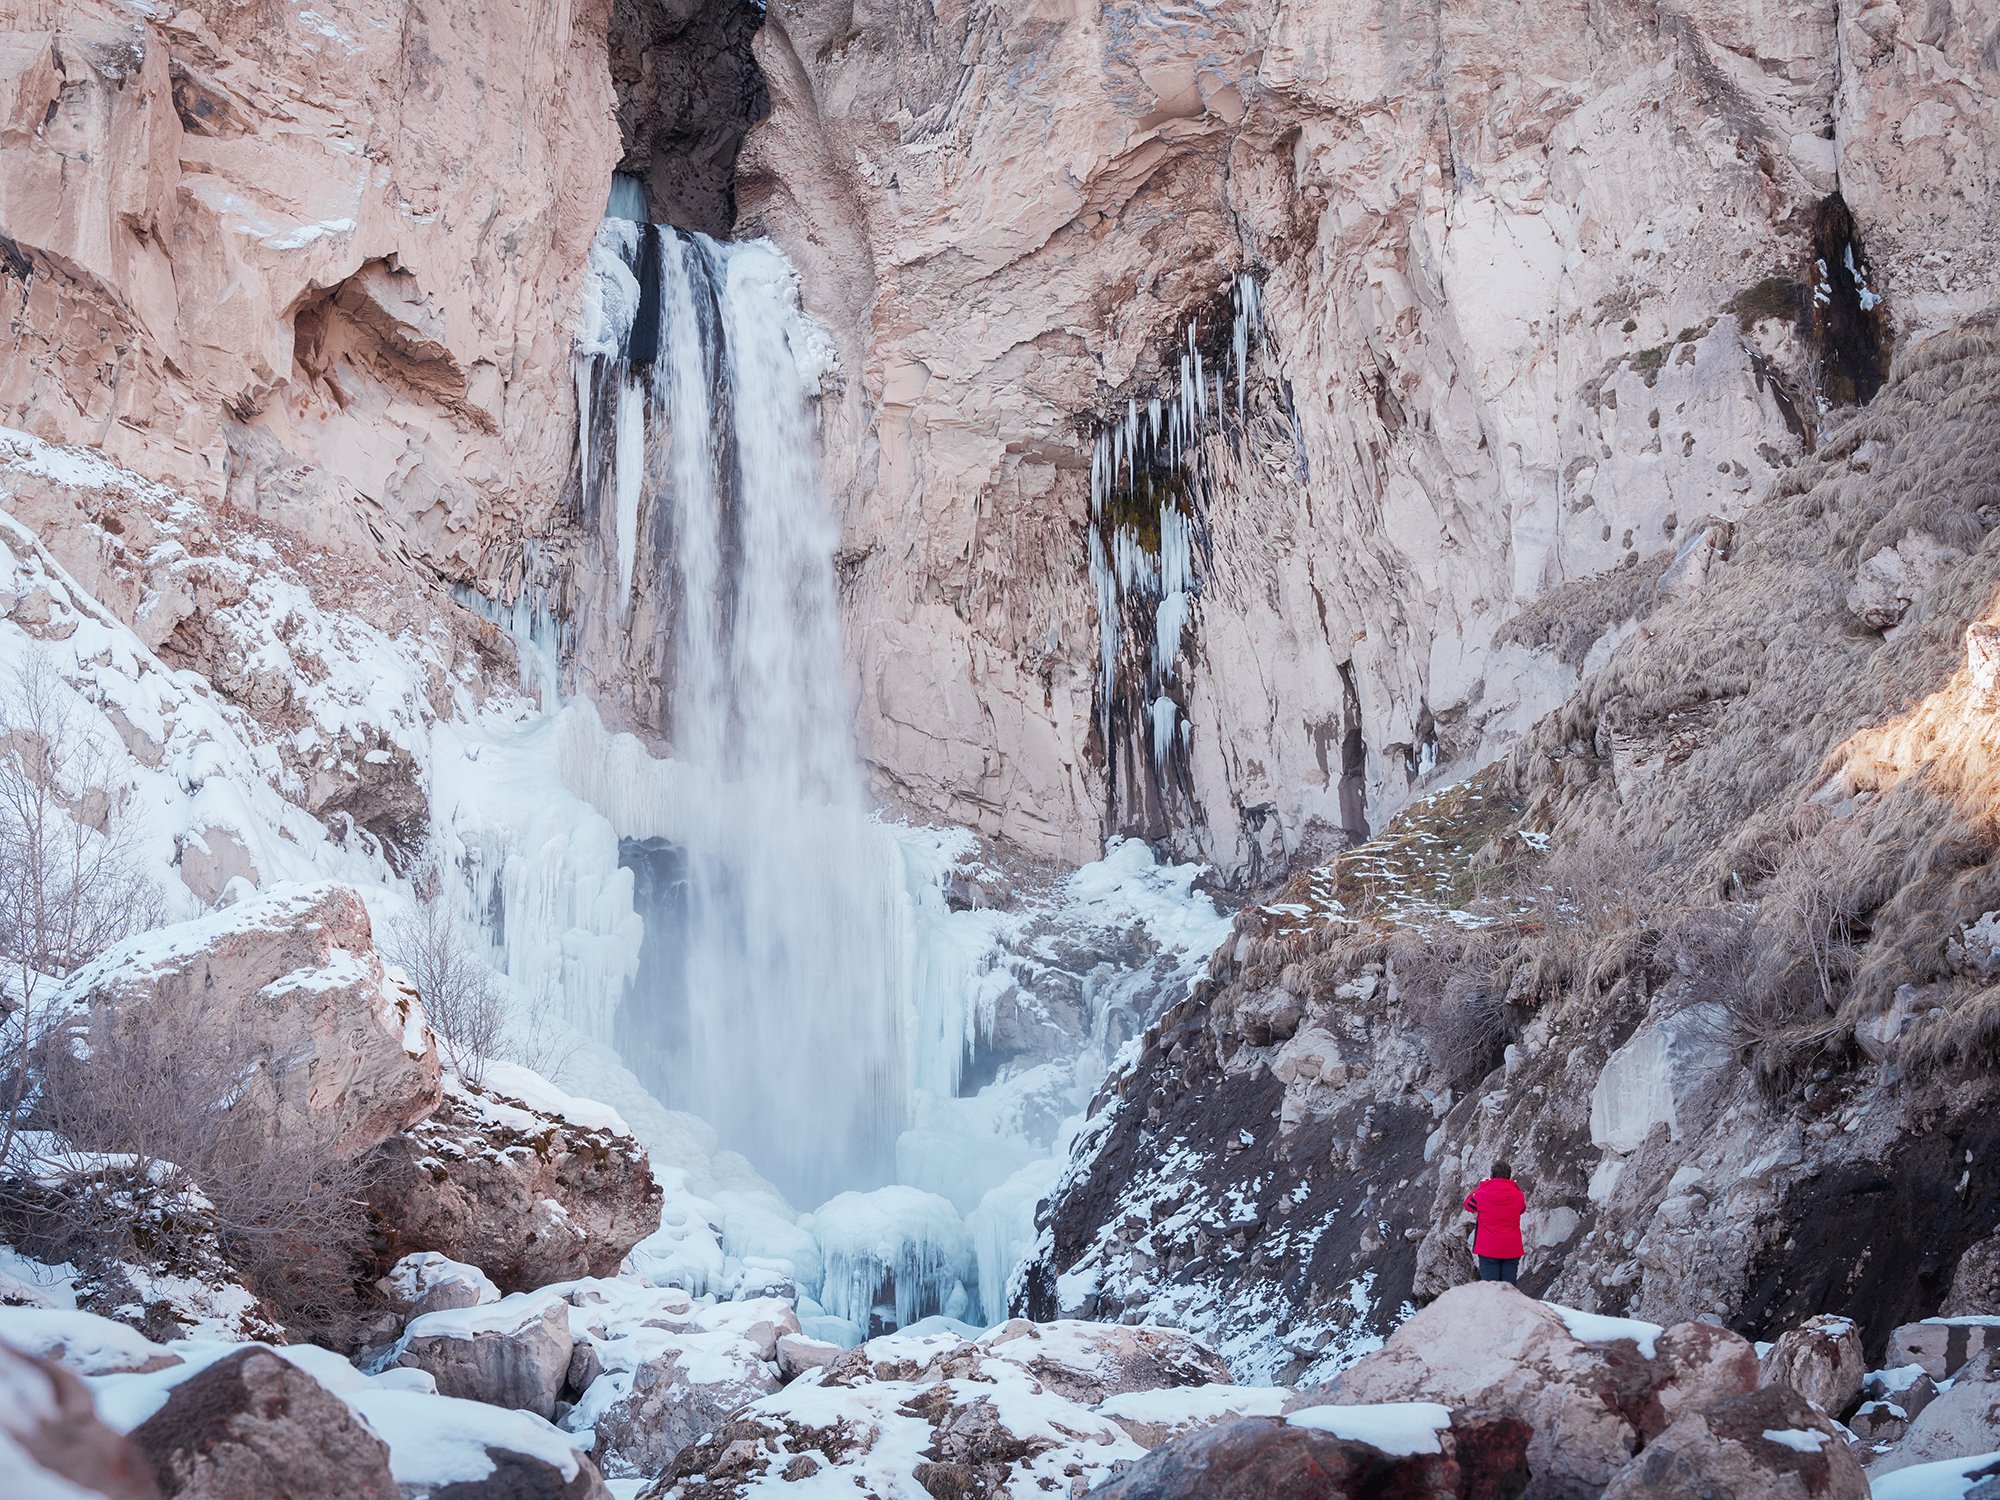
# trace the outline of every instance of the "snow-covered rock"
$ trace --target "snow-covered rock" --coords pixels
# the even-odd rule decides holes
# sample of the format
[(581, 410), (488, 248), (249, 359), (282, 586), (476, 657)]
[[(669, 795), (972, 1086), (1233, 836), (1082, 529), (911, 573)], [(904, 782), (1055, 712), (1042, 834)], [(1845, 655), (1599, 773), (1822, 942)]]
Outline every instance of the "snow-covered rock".
[(976, 1262), (959, 1213), (948, 1200), (913, 1187), (894, 1185), (867, 1192), (845, 1192), (816, 1209), (807, 1223), (819, 1246), (823, 1271), (817, 1299), (832, 1316), (844, 1319), (867, 1335), (907, 1325), (936, 1314), (963, 1316), (969, 1309), (966, 1282), (976, 1282)]
[(1988, 1350), (2000, 1350), (2000, 1316), (1981, 1315), (1929, 1319), (1897, 1327), (1890, 1335), (1887, 1347), (1891, 1364), (1917, 1364), (1936, 1381), (1951, 1377), (1973, 1357)]
[(81, 1377), (133, 1372), (146, 1373), (182, 1364), (181, 1357), (147, 1338), (126, 1324), (85, 1311), (68, 1309), (0, 1306), (0, 1337), (16, 1349), (53, 1361)]
[(412, 1321), (388, 1358), (390, 1363), (425, 1371), (434, 1378), (439, 1393), (552, 1418), (568, 1374), (573, 1349), (568, 1306), (553, 1290), (539, 1293), (516, 1293), (489, 1304), (426, 1314)]
[(172, 1389), (162, 1407), (130, 1433), (130, 1438), (176, 1500), (232, 1500), (253, 1495), (265, 1500), (317, 1500), (335, 1494), (359, 1500), (401, 1500), (391, 1473), (389, 1448), (351, 1408), (299, 1367), (267, 1349), (251, 1347), (208, 1365)]
[(1424, 1400), (1519, 1415), (1535, 1429), (1529, 1449), (1536, 1496), (1595, 1495), (1643, 1444), (1681, 1414), (1756, 1389), (1758, 1366), (1755, 1348), (1740, 1336), (1710, 1324), (1658, 1325), (1586, 1314), (1536, 1301), (1504, 1283), (1471, 1283), (1448, 1291), (1400, 1327), (1381, 1350), (1360, 1360), (1325, 1388), (1327, 1398), (1348, 1403)]
[(383, 1143), (371, 1156), (370, 1200), (387, 1244), (394, 1251), (431, 1251), (477, 1267), (505, 1291), (520, 1291), (583, 1276), (609, 1276), (638, 1242), (659, 1229), (662, 1199), (645, 1151), (614, 1111), (588, 1100), (572, 1098), (526, 1069), (494, 1060), (479, 1087), (447, 1076), (442, 1104), (434, 1113)]
[(406, 1317), (414, 1318), (432, 1312), (468, 1308), (500, 1300), (501, 1292), (479, 1267), (453, 1260), (432, 1250), (404, 1255), (376, 1285), (390, 1306)]
[(1645, 1450), (1615, 1475), (1603, 1492), (1603, 1500), (1677, 1500), (1690, 1495), (1759, 1496), (1771, 1500), (1868, 1500), (1870, 1485), (1835, 1424), (1791, 1388), (1773, 1384), (1750, 1394), (1735, 1396), (1684, 1413), (1646, 1444)]
[(0, 1474), (11, 1500), (76, 1500), (87, 1495), (109, 1500), (160, 1500), (148, 1463), (126, 1439), (97, 1418), (89, 1389), (67, 1369), (10, 1346), (0, 1333)]
[(2000, 1478), (2000, 1451), (1915, 1465), (1892, 1473), (1870, 1476), (1871, 1500), (1967, 1500), (1978, 1491), (1992, 1492), (1987, 1487)]
[(1871, 1474), (1887, 1473), (1930, 1462), (2000, 1449), (2000, 1351), (1983, 1351), (1958, 1369), (1948, 1387), (1912, 1415), (1907, 1430), (1891, 1451), (1877, 1458), (1871, 1466)]
[(1229, 1421), (1172, 1440), (1109, 1482), (1091, 1491), (1089, 1500), (1266, 1500), (1276, 1496), (1393, 1494), (1419, 1500), (1455, 1500), (1462, 1496), (1518, 1493), (1527, 1478), (1528, 1425), (1515, 1417), (1483, 1414), (1456, 1415), (1440, 1405), (1310, 1407), (1285, 1420), (1249, 1418)]
[(90, 1027), (149, 1024), (149, 1012), (195, 1028), (187, 1040), (243, 1059), (242, 1082), (231, 1108), (257, 1110), (270, 1134), (317, 1138), (342, 1155), (358, 1155), (432, 1112), (441, 1097), (436, 1046), (414, 994), (393, 981), (374, 945), (368, 914), (358, 893), (345, 885), (325, 884), (280, 886), (206, 916), (136, 936), (114, 947), (68, 980), (64, 994)]
[(1760, 1384), (1789, 1386), (1822, 1411), (1835, 1418), (1843, 1417), (1861, 1397), (1866, 1364), (1860, 1329), (1851, 1318), (1823, 1314), (1781, 1334), (1762, 1358)]
[(1911, 1421), (1939, 1396), (1939, 1386), (1921, 1366), (1915, 1364), (1868, 1372), (1863, 1379), (1861, 1404), (1844, 1422), (1862, 1444), (1861, 1458), (1865, 1464), (1889, 1450), (1907, 1434)]
[(604, 1371), (586, 1389), (564, 1423), (573, 1430), (595, 1430), (594, 1457), (608, 1476), (651, 1476), (662, 1472), (686, 1447), (713, 1430), (738, 1409), (780, 1388), (776, 1364), (762, 1357), (755, 1340), (729, 1328), (695, 1329), (679, 1333), (649, 1328), (594, 1345)]

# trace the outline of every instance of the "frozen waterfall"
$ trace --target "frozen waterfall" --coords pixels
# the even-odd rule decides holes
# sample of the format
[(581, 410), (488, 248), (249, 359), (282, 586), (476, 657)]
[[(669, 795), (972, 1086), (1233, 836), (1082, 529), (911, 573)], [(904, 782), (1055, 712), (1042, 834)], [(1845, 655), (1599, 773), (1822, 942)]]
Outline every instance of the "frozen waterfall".
[(853, 749), (831, 560), (838, 533), (818, 487), (813, 391), (818, 333), (800, 316), (791, 266), (766, 243), (723, 243), (660, 226), (612, 221), (601, 239), (582, 391), (586, 508), (612, 518), (620, 608), (628, 607), (645, 548), (654, 550), (657, 586), (671, 592), (670, 734), (678, 776), (661, 841), (635, 856), (649, 926), (670, 929), (676, 941), (651, 943), (620, 1015), (620, 1051), (666, 1103), (702, 1116), (796, 1202), (889, 1182), (906, 1099), (903, 1027), (913, 939), (903, 862), (890, 836), (871, 819)]

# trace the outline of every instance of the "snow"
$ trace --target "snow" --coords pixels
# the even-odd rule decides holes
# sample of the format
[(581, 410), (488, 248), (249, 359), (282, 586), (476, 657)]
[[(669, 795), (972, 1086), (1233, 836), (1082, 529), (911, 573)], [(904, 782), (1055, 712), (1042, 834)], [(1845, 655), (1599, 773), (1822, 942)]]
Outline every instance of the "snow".
[(1279, 1387), (1212, 1384), (1118, 1393), (1100, 1404), (1097, 1409), (1103, 1415), (1136, 1423), (1157, 1424), (1176, 1431), (1233, 1417), (1277, 1417), (1291, 1393)]
[(1343, 1439), (1363, 1442), (1394, 1456), (1442, 1453), (1440, 1433), (1450, 1428), (1450, 1409), (1437, 1403), (1409, 1402), (1351, 1406), (1333, 1405), (1307, 1407), (1286, 1416), (1288, 1424), (1326, 1432)]
[(894, 1185), (866, 1193), (848, 1191), (828, 1201), (805, 1220), (819, 1247), (823, 1270), (816, 1298), (830, 1314), (866, 1330), (885, 1290), (890, 1297), (896, 1326), (948, 1309), (954, 1292), (974, 1275), (974, 1258), (961, 1218), (947, 1199), (908, 1186)]
[(494, 1471), (488, 1448), (520, 1453), (550, 1463), (568, 1481), (580, 1472), (579, 1457), (570, 1436), (536, 1415), (452, 1397), (380, 1388), (342, 1395), (389, 1446), (392, 1476), (401, 1487), (426, 1487), (481, 1480)]
[(54, 1359), (80, 1375), (93, 1375), (134, 1368), (163, 1353), (158, 1346), (125, 1324), (81, 1310), (0, 1306), (0, 1341), (42, 1357)]
[(2000, 1451), (1910, 1466), (1884, 1474), (1870, 1475), (1870, 1490), (1873, 1500), (1960, 1500), (1989, 1474), (2000, 1474)]
[(551, 1306), (562, 1304), (563, 1298), (551, 1288), (510, 1294), (496, 1301), (463, 1308), (432, 1311), (411, 1320), (385, 1363), (393, 1363), (416, 1338), (472, 1339), (484, 1335), (509, 1335), (518, 1333), (541, 1321)]
[(1612, 1317), (1549, 1304), (1545, 1304), (1562, 1319), (1572, 1336), (1584, 1343), (1601, 1343), (1628, 1341), (1636, 1344), (1642, 1357), (1652, 1360), (1657, 1354), (1656, 1341), (1663, 1331), (1660, 1325), (1633, 1319)]
[(1782, 1429), (1766, 1429), (1760, 1435), (1767, 1441), (1801, 1453), (1818, 1453), (1830, 1438), (1830, 1434), (1816, 1430)]
[(393, 1294), (407, 1304), (415, 1304), (439, 1288), (462, 1284), (473, 1292), (476, 1306), (499, 1301), (501, 1296), (498, 1288), (479, 1267), (450, 1259), (436, 1251), (410, 1253), (398, 1260), (384, 1280)]

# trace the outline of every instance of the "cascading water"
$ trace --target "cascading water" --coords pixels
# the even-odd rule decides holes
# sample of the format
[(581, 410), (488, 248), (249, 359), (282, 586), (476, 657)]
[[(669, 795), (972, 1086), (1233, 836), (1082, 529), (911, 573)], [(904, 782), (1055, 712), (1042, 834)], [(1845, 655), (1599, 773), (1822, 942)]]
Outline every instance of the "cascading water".
[(599, 243), (594, 329), (579, 375), (586, 514), (609, 520), (620, 613), (629, 609), (647, 545), (655, 552), (651, 586), (671, 591), (670, 735), (677, 777), (666, 837), (677, 852), (672, 888), (679, 945), (656, 945), (625, 998), (620, 1050), (665, 1102), (700, 1115), (798, 1203), (888, 1182), (906, 1106), (903, 1024), (910, 972), (910, 904), (899, 851), (870, 816), (852, 744), (832, 564), (837, 532), (818, 489), (808, 357), (815, 333), (799, 314), (791, 267), (765, 243), (725, 243), (659, 226), (608, 220)]

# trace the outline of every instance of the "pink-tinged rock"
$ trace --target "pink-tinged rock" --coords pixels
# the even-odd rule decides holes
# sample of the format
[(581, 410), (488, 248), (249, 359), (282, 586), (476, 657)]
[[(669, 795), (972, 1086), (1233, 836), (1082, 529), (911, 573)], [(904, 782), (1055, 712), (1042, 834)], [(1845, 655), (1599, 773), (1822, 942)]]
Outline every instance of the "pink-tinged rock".
[(1787, 1385), (1828, 1415), (1837, 1418), (1849, 1411), (1861, 1397), (1866, 1362), (1858, 1326), (1849, 1318), (1823, 1314), (1781, 1334), (1761, 1360), (1761, 1385)]
[(78, 1377), (56, 1364), (0, 1342), (0, 1489), (39, 1495), (96, 1495), (105, 1500), (161, 1500), (147, 1460), (129, 1441), (97, 1418), (91, 1393)]
[(1860, 1464), (1831, 1420), (1787, 1386), (1773, 1385), (1685, 1413), (1655, 1438), (1605, 1487), (1602, 1500), (1677, 1500), (1700, 1495), (1756, 1497), (1760, 1500), (1867, 1500), (1869, 1489)]
[(570, 1370), (573, 1349), (568, 1304), (552, 1292), (539, 1295), (517, 1294), (489, 1304), (427, 1314), (411, 1321), (393, 1352), (394, 1364), (426, 1371), (436, 1380), (438, 1393), (552, 1417)]
[(232, 1109), (255, 1111), (273, 1137), (315, 1138), (340, 1156), (359, 1155), (432, 1112), (442, 1098), (437, 1047), (413, 994), (392, 981), (374, 944), (367, 911), (358, 893), (344, 885), (282, 886), (206, 916), (144, 934), (114, 947), (70, 980), (65, 995), (85, 1009), (87, 1026), (115, 1025), (124, 1013), (143, 1026), (149, 1009), (197, 1028), (189, 1043), (212, 1026), (211, 1044), (243, 1059), (242, 1084)]
[(147, 1457), (163, 1490), (177, 1500), (319, 1500), (336, 1494), (348, 1500), (400, 1500), (401, 1493), (391, 1474), (389, 1448), (349, 1406), (292, 1363), (268, 1349), (252, 1347), (210, 1365), (172, 1389), (163, 1407), (131, 1433), (131, 1442)]
[(1397, 1330), (1384, 1347), (1344, 1372), (1324, 1391), (1324, 1398), (1346, 1403), (1433, 1401), (1457, 1408), (1510, 1413), (1530, 1423), (1529, 1463), (1534, 1475), (1527, 1495), (1579, 1500), (1596, 1494), (1648, 1439), (1665, 1429), (1679, 1414), (1755, 1389), (1757, 1362), (1754, 1347), (1737, 1335), (1707, 1324), (1655, 1325), (1576, 1314), (1533, 1300), (1505, 1283), (1474, 1283), (1449, 1290)]

